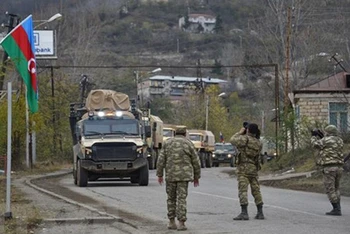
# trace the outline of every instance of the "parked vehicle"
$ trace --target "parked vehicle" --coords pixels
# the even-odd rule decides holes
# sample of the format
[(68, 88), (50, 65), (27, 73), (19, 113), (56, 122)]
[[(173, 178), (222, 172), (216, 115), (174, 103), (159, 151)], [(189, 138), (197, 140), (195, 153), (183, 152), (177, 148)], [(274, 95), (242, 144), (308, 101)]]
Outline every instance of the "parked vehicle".
[(217, 167), (222, 163), (229, 163), (231, 167), (234, 167), (235, 158), (238, 152), (237, 148), (230, 143), (215, 143), (215, 149), (212, 155), (212, 165), (213, 167)]

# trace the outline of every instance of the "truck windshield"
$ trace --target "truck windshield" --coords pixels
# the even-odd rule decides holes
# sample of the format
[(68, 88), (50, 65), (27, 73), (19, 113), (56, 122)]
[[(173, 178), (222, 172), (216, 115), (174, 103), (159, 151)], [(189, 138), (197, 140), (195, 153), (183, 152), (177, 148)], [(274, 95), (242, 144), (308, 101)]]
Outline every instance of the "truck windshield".
[(84, 135), (86, 136), (99, 135), (106, 135), (110, 134), (119, 135), (139, 135), (138, 121), (134, 119), (106, 119), (100, 120), (102, 119), (98, 120), (85, 120), (84, 123)]
[(200, 135), (189, 135), (190, 140), (193, 141), (202, 141), (202, 136)]
[(215, 150), (223, 150), (230, 151), (234, 151), (234, 148), (232, 144), (224, 144), (220, 145), (215, 145)]
[(163, 129), (163, 136), (168, 137), (174, 137), (173, 132), (172, 130), (168, 129)]

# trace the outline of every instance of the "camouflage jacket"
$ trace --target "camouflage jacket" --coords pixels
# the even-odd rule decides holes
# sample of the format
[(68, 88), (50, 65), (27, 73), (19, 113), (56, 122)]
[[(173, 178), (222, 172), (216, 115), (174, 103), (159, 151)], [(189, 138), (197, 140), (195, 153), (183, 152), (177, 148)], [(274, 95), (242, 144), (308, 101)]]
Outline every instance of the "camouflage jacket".
[(320, 166), (334, 165), (338, 164), (340, 166), (344, 164), (343, 157), (343, 141), (340, 137), (336, 136), (329, 135), (319, 139), (318, 137), (314, 136), (311, 137), (311, 143), (319, 152), (316, 164)]
[(231, 144), (235, 145), (239, 151), (238, 159), (236, 160), (237, 168), (237, 174), (242, 174), (254, 176), (257, 176), (260, 165), (260, 154), (262, 147), (261, 141), (257, 139), (253, 136), (248, 134), (246, 135), (242, 135), (239, 133), (237, 133), (232, 136), (230, 140)]
[(180, 136), (176, 136), (175, 138), (170, 138), (164, 142), (157, 164), (157, 176), (162, 177), (165, 168), (165, 180), (170, 182), (183, 181), (192, 181), (200, 178), (200, 165), (199, 158), (197, 154), (193, 144), (189, 140), (184, 137)]

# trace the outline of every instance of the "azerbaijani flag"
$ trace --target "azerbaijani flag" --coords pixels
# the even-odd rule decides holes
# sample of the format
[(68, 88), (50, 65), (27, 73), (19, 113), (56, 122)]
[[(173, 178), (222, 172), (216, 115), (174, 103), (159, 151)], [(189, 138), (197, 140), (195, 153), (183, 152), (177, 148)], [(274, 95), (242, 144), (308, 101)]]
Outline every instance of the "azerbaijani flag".
[(36, 72), (36, 63), (35, 54), (34, 39), (33, 28), (32, 15), (30, 15), (13, 29), (0, 43), (6, 52), (14, 63), (18, 71), (23, 79), (25, 84), (27, 88), (27, 99), (30, 112), (34, 113), (38, 111), (38, 90)]

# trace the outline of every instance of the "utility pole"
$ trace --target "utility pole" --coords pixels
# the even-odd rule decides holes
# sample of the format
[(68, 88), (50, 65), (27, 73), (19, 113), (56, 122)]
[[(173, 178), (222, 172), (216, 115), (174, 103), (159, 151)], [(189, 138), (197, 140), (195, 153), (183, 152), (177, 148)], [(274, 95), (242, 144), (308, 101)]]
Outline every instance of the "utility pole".
[(285, 73), (284, 88), (284, 113), (285, 133), (285, 152), (289, 151), (288, 150), (288, 132), (286, 126), (286, 122), (288, 117), (289, 107), (289, 96), (288, 98), (289, 90), (289, 82), (290, 62), (290, 47), (291, 27), (291, 9), (292, 8), (288, 7), (287, 14), (287, 28), (286, 33), (287, 31), (286, 46), (286, 52), (285, 67), (286, 75)]
[[(20, 21), (20, 17), (18, 15), (14, 14), (13, 14), (6, 12), (6, 16), (7, 14), (9, 17), (8, 22), (9, 23), (4, 26), (8, 28), (8, 30), (7, 34), (11, 32), (11, 31), (15, 26), (15, 22), (16, 20), (16, 25), (18, 25)], [(2, 62), (2, 66), (0, 76), (0, 90), (3, 89), (3, 85), (5, 77), (7, 61), (8, 57), (8, 55), (5, 50), (4, 53)]]

